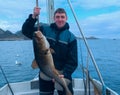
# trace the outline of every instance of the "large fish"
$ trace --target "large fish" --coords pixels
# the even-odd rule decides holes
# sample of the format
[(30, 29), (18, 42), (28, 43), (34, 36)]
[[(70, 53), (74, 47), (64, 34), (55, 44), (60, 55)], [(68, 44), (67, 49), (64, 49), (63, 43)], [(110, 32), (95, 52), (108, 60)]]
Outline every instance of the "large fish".
[[(47, 40), (43, 34), (42, 35), (41, 31), (37, 31), (34, 33), (33, 42), (35, 57), (35, 59), (37, 63), (37, 64), (39, 67), (42, 73), (44, 73), (44, 74), (52, 79), (53, 79), (62, 86), (63, 90), (64, 90), (66, 95), (72, 95), (72, 94), (68, 88), (67, 84), (64, 78), (60, 78), (59, 75), (60, 75), (56, 69), (55, 68), (53, 61), (52, 55), (50, 50), (50, 46)], [(33, 62), (35, 62), (34, 60)]]

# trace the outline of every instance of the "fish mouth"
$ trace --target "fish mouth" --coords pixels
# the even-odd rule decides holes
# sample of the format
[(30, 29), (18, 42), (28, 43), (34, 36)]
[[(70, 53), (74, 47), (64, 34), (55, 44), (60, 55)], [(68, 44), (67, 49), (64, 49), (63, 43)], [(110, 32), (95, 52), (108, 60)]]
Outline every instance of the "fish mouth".
[(43, 33), (42, 35), (41, 31), (35, 31), (35, 33), (34, 33), (36, 38), (40, 40), (43, 39)]

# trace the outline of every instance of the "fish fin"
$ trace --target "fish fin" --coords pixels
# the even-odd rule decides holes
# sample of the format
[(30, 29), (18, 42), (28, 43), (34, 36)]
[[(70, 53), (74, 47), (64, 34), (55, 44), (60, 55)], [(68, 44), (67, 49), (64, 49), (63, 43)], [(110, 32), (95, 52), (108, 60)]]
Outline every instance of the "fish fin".
[(55, 82), (55, 89), (62, 91), (63, 91), (63, 87), (56, 81)]
[(102, 90), (97, 84), (96, 84), (94, 80), (90, 77), (90, 80), (94, 87), (94, 91), (95, 95), (102, 95), (102, 92), (101, 94)]
[(50, 48), (50, 51), (52, 54), (55, 53), (54, 49)]
[(68, 86), (71, 81), (68, 79), (64, 78), (66, 82), (66, 83)]
[[(63, 87), (56, 81), (55, 82), (55, 88), (58, 90), (63, 91)], [(69, 79), (64, 78), (62, 79), (66, 82), (67, 86), (69, 85), (70, 81)]]
[(35, 59), (32, 61), (31, 67), (34, 69), (37, 69), (38, 67), (38, 66)]

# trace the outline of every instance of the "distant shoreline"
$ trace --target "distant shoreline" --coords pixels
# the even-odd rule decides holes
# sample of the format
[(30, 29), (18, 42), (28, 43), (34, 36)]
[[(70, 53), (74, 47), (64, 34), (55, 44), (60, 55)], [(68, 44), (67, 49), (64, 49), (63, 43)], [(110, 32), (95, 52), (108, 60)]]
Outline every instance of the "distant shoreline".
[[(11, 37), (9, 38), (0, 38), (0, 41), (21, 41), (26, 40), (30, 40), (32, 39), (20, 37), (19, 38), (15, 37)], [(85, 38), (88, 39), (98, 39), (100, 38), (90, 37)], [(83, 38), (77, 37), (75, 38), (80, 39), (81, 39)]]
[(20, 37), (22, 38), (18, 37), (11, 37), (9, 38), (0, 38), (0, 41), (17, 41), (26, 40), (30, 40), (32, 39), (26, 38)]

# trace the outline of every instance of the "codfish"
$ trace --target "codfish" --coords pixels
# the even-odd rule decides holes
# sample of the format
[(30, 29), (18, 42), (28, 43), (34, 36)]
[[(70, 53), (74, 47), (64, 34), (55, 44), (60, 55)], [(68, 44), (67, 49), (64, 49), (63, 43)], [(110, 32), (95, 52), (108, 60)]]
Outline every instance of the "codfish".
[(51, 53), (50, 51), (50, 47), (49, 43), (46, 38), (42, 33), (41, 31), (36, 31), (34, 34), (33, 39), (33, 43), (35, 58), (37, 64), (40, 69), (41, 72), (44, 73), (44, 74), (52, 79), (54, 79), (58, 84), (59, 82), (60, 87), (61, 85), (63, 89), (64, 90), (66, 95), (72, 95), (72, 94), (68, 88), (67, 84), (64, 78), (60, 78), (59, 75), (60, 75), (58, 71), (56, 70), (53, 62), (53, 58)]

